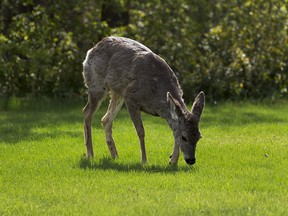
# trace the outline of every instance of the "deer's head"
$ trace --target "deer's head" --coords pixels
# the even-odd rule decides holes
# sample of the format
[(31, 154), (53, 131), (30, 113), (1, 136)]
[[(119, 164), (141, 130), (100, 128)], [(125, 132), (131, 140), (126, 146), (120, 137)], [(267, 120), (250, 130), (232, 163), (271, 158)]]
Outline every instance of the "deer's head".
[(196, 162), (195, 153), (196, 149), (196, 145), (199, 139), (202, 137), (199, 128), (199, 123), (202, 112), (204, 108), (205, 102), (205, 97), (203, 92), (200, 92), (195, 99), (192, 108), (191, 112), (186, 109), (186, 107), (181, 106), (179, 102), (172, 97), (169, 92), (167, 95), (168, 102), (170, 107), (172, 117), (176, 123), (173, 127), (173, 131), (175, 142), (180, 148), (184, 155), (184, 158), (187, 164), (191, 165)]

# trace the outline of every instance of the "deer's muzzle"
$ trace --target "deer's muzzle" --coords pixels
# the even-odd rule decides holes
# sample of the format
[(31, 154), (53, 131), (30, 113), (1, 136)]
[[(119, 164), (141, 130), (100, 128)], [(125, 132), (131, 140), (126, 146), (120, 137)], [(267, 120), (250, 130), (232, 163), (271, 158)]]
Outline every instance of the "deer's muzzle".
[(195, 164), (196, 160), (195, 158), (191, 159), (185, 159), (186, 163), (190, 165), (191, 165)]

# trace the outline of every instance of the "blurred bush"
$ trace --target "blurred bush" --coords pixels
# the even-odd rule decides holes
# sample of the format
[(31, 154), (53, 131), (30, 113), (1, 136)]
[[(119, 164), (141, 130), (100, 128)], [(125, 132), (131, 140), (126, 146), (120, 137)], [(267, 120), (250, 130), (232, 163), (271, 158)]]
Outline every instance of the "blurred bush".
[(288, 79), (288, 0), (260, 0), (256, 1), (248, 0), (204, 0), (200, 1), (194, 0), (146, 0), (142, 1), (126, 0), (89, 0), (85, 1), (77, 0), (64, 1), (42, 0), (2, 0), (1, 6), (0, 25), (0, 96), (43, 96), (69, 97), (84, 94), (81, 70), (86, 51), (105, 36), (114, 35), (130, 37), (143, 43), (165, 59), (175, 72), (179, 78), (184, 91), (185, 99), (191, 100), (199, 90), (204, 90), (208, 100), (212, 101), (226, 99), (238, 100), (248, 98), (257, 99), (287, 97)]

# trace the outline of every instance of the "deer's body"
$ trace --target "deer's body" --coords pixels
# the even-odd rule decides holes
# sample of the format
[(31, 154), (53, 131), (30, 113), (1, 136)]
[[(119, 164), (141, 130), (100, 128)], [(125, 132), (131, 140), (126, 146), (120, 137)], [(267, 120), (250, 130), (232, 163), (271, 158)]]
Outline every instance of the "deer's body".
[[(139, 137), (142, 154), (142, 162), (146, 162), (146, 158), (145, 143), (144, 139), (145, 135), (140, 113), (142, 111), (152, 115), (160, 116), (166, 119), (173, 131), (175, 140), (174, 149), (170, 162), (177, 163), (179, 155), (179, 148), (181, 145), (179, 136), (183, 138), (183, 130), (189, 133), (189, 129), (192, 134), (187, 134), (187, 139), (191, 138), (195, 140), (193, 149), (188, 152), (182, 150), (187, 163), (191, 164), (195, 163), (195, 153), (196, 143), (200, 136), (198, 124), (204, 105), (204, 94), (201, 93), (197, 96), (201, 98), (201, 106), (198, 112), (199, 116), (194, 118), (192, 113), (188, 111), (182, 97), (182, 91), (178, 82), (177, 78), (172, 70), (164, 60), (143, 45), (131, 39), (119, 37), (108, 37), (99, 42), (96, 46), (89, 50), (83, 65), (83, 73), (84, 81), (88, 89), (88, 102), (84, 109), (84, 131), (88, 157), (93, 156), (92, 140), (91, 135), (91, 125), (93, 114), (110, 92), (111, 100), (106, 114), (102, 119), (102, 123), (106, 136), (106, 141), (112, 157), (114, 158), (118, 156), (112, 134), (112, 123), (121, 106), (125, 103)], [(192, 137), (196, 136), (197, 140)]]

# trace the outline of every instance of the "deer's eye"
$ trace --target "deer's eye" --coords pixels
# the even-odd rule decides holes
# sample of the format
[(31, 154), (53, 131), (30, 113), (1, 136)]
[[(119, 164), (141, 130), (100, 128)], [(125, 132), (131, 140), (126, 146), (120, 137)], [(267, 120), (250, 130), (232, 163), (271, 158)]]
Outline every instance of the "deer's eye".
[(186, 136), (182, 135), (182, 137), (181, 137), (184, 142), (188, 142), (188, 140)]

